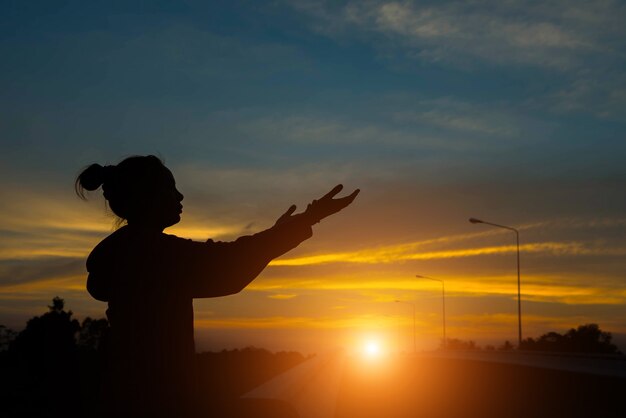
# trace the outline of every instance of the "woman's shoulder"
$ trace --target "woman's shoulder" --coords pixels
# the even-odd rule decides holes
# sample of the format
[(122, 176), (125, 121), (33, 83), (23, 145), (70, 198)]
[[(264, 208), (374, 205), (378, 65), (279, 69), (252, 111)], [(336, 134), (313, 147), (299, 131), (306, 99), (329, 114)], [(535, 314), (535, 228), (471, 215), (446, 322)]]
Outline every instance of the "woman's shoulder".
[(128, 239), (129, 233), (127, 226), (123, 226), (110, 234), (97, 244), (92, 251), (89, 257), (89, 259), (100, 256), (106, 253), (110, 253), (115, 251), (121, 245), (124, 240)]

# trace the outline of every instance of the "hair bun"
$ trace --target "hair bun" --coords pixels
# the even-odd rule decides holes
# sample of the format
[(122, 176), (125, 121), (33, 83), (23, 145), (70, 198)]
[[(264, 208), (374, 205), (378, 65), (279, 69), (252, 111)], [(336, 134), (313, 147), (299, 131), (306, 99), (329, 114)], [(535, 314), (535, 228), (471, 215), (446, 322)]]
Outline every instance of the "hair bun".
[(102, 186), (105, 180), (107, 168), (104, 167), (97, 163), (91, 165), (84, 170), (80, 175), (78, 179), (81, 187), (86, 190), (91, 191), (95, 190)]

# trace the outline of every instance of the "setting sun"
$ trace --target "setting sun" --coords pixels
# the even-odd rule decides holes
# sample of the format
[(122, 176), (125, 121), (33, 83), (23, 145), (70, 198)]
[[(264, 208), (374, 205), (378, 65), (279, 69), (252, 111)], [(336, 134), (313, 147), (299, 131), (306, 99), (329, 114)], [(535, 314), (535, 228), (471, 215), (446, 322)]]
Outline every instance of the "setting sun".
[(381, 347), (379, 342), (375, 340), (369, 340), (364, 343), (363, 349), (363, 353), (365, 357), (372, 358), (376, 358), (380, 356), (382, 352)]

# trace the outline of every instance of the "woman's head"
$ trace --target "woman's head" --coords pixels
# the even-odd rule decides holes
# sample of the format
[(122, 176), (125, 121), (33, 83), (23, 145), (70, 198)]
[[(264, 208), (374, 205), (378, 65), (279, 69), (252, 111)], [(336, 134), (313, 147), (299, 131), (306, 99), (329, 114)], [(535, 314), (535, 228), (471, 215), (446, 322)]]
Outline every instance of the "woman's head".
[(131, 224), (141, 224), (162, 229), (175, 224), (180, 221), (183, 196), (176, 188), (174, 177), (159, 158), (152, 155), (130, 157), (115, 165), (102, 166), (98, 164), (92, 164), (81, 172), (75, 181), (76, 192), (81, 198), (85, 198), (84, 190), (92, 191), (102, 187), (104, 196), (115, 215)]

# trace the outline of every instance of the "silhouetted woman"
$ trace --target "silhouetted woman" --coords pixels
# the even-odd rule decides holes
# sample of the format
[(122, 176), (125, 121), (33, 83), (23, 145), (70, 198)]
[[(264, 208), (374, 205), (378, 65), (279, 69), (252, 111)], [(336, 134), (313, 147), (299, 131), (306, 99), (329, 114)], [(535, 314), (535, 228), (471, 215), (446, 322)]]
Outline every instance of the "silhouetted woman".
[(103, 392), (107, 416), (124, 417), (181, 417), (192, 415), (196, 398), (195, 355), (193, 331), (193, 299), (230, 295), (242, 290), (275, 258), (287, 252), (312, 235), (311, 225), (349, 205), (358, 194), (358, 190), (343, 198), (332, 199), (343, 187), (338, 186), (319, 200), (314, 200), (303, 213), (294, 214), (296, 207), (292, 205), (277, 221), (273, 227), (253, 235), (241, 237), (232, 242), (197, 242), (162, 233), (164, 229), (181, 221), (183, 195), (177, 190), (173, 175), (156, 156), (133, 156), (114, 166), (90, 165), (76, 179), (77, 193), (84, 198), (84, 190), (97, 190), (100, 186), (111, 210), (127, 223), (98, 244), (87, 259), (87, 289), (94, 298), (108, 303), (107, 315), (111, 329), (108, 345), (108, 360)]

